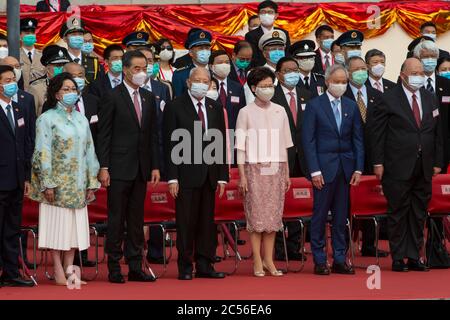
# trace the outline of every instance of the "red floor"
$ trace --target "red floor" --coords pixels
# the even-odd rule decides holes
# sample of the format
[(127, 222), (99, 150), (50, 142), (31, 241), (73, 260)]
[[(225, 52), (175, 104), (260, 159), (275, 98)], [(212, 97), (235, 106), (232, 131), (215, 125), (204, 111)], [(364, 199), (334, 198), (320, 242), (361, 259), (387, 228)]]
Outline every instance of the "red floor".
[[(38, 270), (38, 286), (33, 288), (0, 288), (0, 300), (15, 299), (25, 300), (30, 299), (66, 299), (70, 300), (77, 299), (147, 299), (156, 300), (179, 299), (200, 299), (204, 300), (225, 299), (325, 299), (347, 300), (352, 299), (433, 299), (450, 298), (450, 269), (444, 270), (433, 270), (427, 273), (410, 272), (406, 273), (395, 273), (390, 271), (391, 258), (382, 258), (381, 263), (381, 290), (369, 290), (366, 285), (368, 275), (365, 269), (358, 269), (355, 276), (334, 275), (323, 277), (312, 274), (312, 257), (308, 254), (308, 260), (304, 270), (299, 273), (290, 273), (279, 278), (267, 276), (263, 278), (252, 277), (252, 263), (248, 260), (242, 262), (236, 274), (221, 280), (197, 279), (190, 281), (180, 281), (176, 279), (177, 273), (175, 260), (171, 260), (169, 270), (165, 275), (154, 283), (128, 283), (121, 285), (107, 283), (106, 266), (103, 262), (98, 279), (90, 282), (79, 290), (70, 290), (65, 287), (57, 287), (50, 281), (44, 279), (42, 266)], [(232, 262), (229, 260), (216, 265), (216, 270), (227, 271), (232, 267)], [(357, 263), (374, 263), (374, 259), (366, 258), (358, 258)], [(242, 249), (244, 255), (250, 252), (247, 246)], [(125, 275), (128, 269), (124, 265), (122, 271)], [(159, 267), (155, 266), (154, 271), (158, 273)], [(278, 267), (283, 267), (283, 263), (278, 263)]]

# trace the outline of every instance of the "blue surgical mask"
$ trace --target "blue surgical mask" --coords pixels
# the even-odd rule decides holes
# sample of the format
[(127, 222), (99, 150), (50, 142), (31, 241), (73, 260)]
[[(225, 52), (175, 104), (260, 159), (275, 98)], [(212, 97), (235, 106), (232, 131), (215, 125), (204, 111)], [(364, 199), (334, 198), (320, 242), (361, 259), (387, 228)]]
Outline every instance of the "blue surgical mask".
[(450, 71), (443, 71), (439, 73), (439, 75), (446, 78), (450, 80)]
[(422, 76), (418, 76), (410, 75), (408, 78), (408, 83), (410, 87), (414, 90), (418, 90), (423, 86), (425, 82), (425, 78)]
[(63, 66), (54, 66), (53, 69), (53, 76), (56, 76), (62, 73), (63, 71)]
[(79, 95), (78, 94), (74, 92), (70, 92), (63, 95), (63, 98), (61, 102), (64, 107), (69, 108), (73, 107), (78, 100), (79, 99)]
[(69, 36), (68, 39), (69, 40), (68, 43), (69, 47), (73, 49), (81, 49), (83, 45), (84, 41), (84, 40), (83, 36)]
[(362, 54), (361, 50), (356, 49), (358, 50), (353, 50), (347, 51), (347, 59), (349, 59), (353, 57), (361, 57), (362, 55)]
[(269, 52), (269, 58), (272, 63), (277, 64), (280, 59), (284, 57), (285, 57), (285, 52), (284, 50), (276, 49), (278, 50), (273, 50)]
[(4, 83), (3, 88), (4, 93), (3, 91), (4, 96), (8, 97), (9, 98), (13, 97), (17, 92), (18, 90), (18, 86), (16, 82), (11, 82), (6, 84), (5, 85)]
[(85, 54), (91, 54), (93, 52), (94, 48), (94, 44), (91, 42), (84, 42), (81, 48), (81, 51)]
[(325, 39), (323, 40), (322, 41), (322, 47), (324, 50), (329, 51), (331, 48), (332, 44), (334, 41), (334, 39)]
[(430, 38), (434, 41), (436, 41), (437, 36), (435, 35), (437, 34), (430, 33), (426, 33), (428, 34), (423, 34), (423, 36), (426, 36)]
[(284, 80), (286, 85), (290, 87), (295, 87), (298, 83), (300, 79), (300, 74), (297, 72), (289, 72), (284, 75)]
[(335, 54), (334, 58), (335, 62), (343, 65), (345, 64), (345, 59), (343, 54), (342, 53), (338, 53), (336, 54)]
[(34, 34), (27, 34), (23, 36), (22, 40), (24, 45), (28, 47), (29, 47), (33, 46), (36, 42), (36, 35)]
[(437, 59), (435, 58), (423, 58), (425, 59), (421, 59), (424, 69), (425, 72), (432, 72), (436, 69), (437, 63)]
[(197, 61), (198, 63), (206, 65), (207, 64), (208, 64), (211, 53), (211, 50), (207, 49), (205, 49), (197, 51), (196, 55)]
[(115, 60), (111, 62), (111, 68), (112, 72), (117, 73), (121, 73), (123, 69), (122, 62), (121, 60)]
[(209, 86), (207, 84), (194, 82), (191, 84), (190, 92), (192, 95), (193, 96), (198, 99), (203, 99), (206, 95), (208, 91)]
[(77, 85), (78, 89), (80, 92), (83, 91), (83, 90), (85, 86), (85, 79), (83, 78), (75, 77), (74, 79)]

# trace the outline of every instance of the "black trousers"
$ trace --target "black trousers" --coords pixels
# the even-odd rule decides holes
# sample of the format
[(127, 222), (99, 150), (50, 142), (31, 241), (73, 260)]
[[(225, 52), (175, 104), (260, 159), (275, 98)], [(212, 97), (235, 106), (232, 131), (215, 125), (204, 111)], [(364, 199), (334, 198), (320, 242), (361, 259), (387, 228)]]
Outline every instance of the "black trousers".
[[(147, 183), (139, 176), (133, 181), (112, 180), (108, 189), (108, 223), (106, 243), (106, 251), (108, 255), (108, 269), (110, 273), (115, 272), (120, 272), (120, 261), (124, 254), (122, 246), (125, 240), (126, 244), (125, 256), (128, 262), (129, 270), (138, 272), (142, 270), (142, 253), (144, 242), (143, 224), (144, 218), (144, 204), (147, 187)], [(124, 239), (124, 233), (126, 230), (126, 239)]]
[(217, 244), (216, 229), (214, 221), (215, 191), (207, 178), (201, 188), (180, 188), (178, 196), (176, 200), (176, 220), (177, 234), (176, 245), (178, 252), (178, 265), (179, 273), (192, 273), (193, 269), (193, 263), (195, 260), (197, 272), (211, 272)]
[(420, 250), (423, 244), (424, 237), (423, 232), (428, 204), (431, 197), (431, 181), (427, 181), (424, 176), (421, 157), (418, 156), (412, 177), (407, 181), (397, 180), (387, 174), (383, 176), (382, 184), (384, 193), (388, 203), (388, 229), (390, 249), (393, 261), (408, 258), (417, 260), (420, 256)]
[(21, 216), (23, 201), (23, 189), (19, 188), (12, 191), (0, 191), (0, 265), (3, 269), (2, 278), (7, 279), (13, 279), (19, 277), (18, 264), (19, 260), (18, 259), (20, 250), (19, 247), (19, 243), (21, 220)]

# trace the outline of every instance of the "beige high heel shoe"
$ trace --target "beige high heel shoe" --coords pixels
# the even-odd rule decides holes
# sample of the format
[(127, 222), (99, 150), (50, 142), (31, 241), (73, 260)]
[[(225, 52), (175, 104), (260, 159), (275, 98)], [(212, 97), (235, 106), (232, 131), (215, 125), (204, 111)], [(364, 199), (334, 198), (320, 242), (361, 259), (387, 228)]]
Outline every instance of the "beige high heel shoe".
[(263, 269), (267, 270), (272, 276), (277, 276), (275, 277), (283, 276), (283, 272), (279, 270), (275, 270), (271, 271), (263, 261), (262, 265), (263, 263)]

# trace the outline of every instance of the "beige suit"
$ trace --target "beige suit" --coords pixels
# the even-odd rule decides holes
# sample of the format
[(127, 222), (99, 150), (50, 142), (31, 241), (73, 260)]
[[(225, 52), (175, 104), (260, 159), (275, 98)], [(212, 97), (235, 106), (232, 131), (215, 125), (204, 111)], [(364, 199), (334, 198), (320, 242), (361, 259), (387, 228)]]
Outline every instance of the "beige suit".
[(42, 76), (46, 73), (45, 67), (41, 64), (40, 60), (42, 55), (42, 52), (36, 49), (35, 49), (33, 60), (32, 64), (22, 47), (20, 50), (20, 61), (22, 68), (22, 75), (24, 83), (24, 90), (28, 92), (30, 86), (30, 82)]
[(38, 118), (41, 114), (43, 105), (46, 100), (47, 84), (47, 77), (42, 77), (44, 78), (33, 81), (29, 87), (29, 88), (28, 92), (34, 96), (36, 111), (36, 115)]

